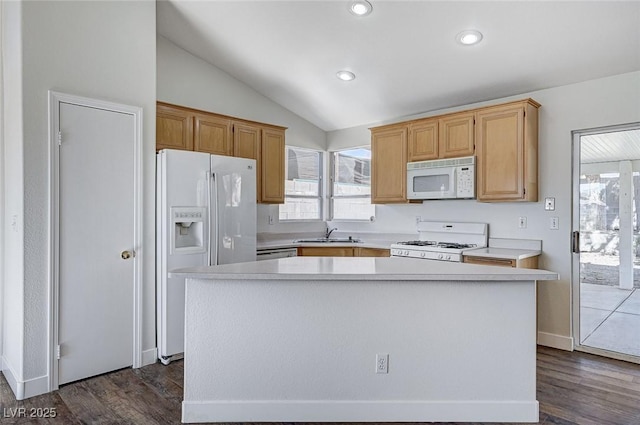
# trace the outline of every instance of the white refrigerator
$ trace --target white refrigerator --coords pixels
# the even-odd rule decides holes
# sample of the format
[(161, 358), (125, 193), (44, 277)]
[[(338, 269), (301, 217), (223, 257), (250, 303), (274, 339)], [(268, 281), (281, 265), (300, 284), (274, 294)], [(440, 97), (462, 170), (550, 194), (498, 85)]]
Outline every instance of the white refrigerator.
[(184, 329), (185, 279), (167, 277), (170, 271), (179, 268), (256, 261), (256, 160), (179, 150), (165, 149), (157, 154), (156, 240), (157, 332), (158, 358), (165, 364), (184, 353)]

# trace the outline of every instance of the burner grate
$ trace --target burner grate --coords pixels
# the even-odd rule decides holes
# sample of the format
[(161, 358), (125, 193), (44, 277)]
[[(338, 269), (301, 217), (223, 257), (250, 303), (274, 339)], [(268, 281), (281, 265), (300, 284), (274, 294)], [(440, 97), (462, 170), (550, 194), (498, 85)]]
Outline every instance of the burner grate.
[(427, 241), (413, 240), (415, 241), (409, 241), (399, 242), (397, 243), (401, 245), (420, 246), (438, 246), (437, 242), (433, 241)]
[(452, 243), (449, 242), (442, 242), (437, 244), (437, 246), (442, 248), (457, 249), (463, 249), (477, 247), (477, 245), (475, 244)]

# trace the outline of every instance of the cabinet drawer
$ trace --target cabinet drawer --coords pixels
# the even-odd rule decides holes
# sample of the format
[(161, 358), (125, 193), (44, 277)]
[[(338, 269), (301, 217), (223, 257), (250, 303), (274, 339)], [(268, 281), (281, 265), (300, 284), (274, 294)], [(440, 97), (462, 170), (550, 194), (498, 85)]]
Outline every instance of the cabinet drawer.
[(489, 257), (481, 257), (467, 256), (463, 256), (463, 262), (472, 264), (487, 265), (499, 266), (508, 267), (516, 267), (518, 262), (514, 259), (495, 258)]

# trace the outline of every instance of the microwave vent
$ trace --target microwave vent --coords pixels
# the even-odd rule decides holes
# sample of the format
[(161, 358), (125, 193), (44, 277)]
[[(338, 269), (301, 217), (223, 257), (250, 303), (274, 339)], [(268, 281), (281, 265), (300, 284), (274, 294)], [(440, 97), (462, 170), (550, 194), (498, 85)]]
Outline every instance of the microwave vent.
[(436, 160), (432, 160), (413, 162), (407, 163), (407, 170), (423, 169), (432, 168), (449, 167), (453, 167), (469, 165), (475, 165), (475, 156), (465, 157), (448, 159)]

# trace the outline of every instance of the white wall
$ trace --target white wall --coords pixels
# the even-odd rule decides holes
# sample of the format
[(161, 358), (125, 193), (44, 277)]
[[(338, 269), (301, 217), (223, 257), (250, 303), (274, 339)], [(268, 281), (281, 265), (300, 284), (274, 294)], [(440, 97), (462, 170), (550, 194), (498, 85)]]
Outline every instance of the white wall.
[[(4, 79), (3, 64), (4, 38), (2, 32), (2, 28), (0, 25), (0, 370), (2, 370), (3, 336), (3, 302), (4, 260), (4, 183), (5, 179), (4, 172), (4, 90), (3, 83)], [(0, 2), (0, 23), (3, 23), (3, 10), (4, 6)]]
[(20, 3), (14, 2), (2, 2), (3, 12), (2, 18), (3, 44), (3, 115), (4, 123), (3, 143), (4, 155), (3, 174), (4, 208), (3, 235), (4, 240), (3, 261), (4, 267), (2, 279), (3, 289), (2, 307), (3, 319), (2, 369), (10, 371), (11, 376), (21, 376), (23, 368), (23, 346), (25, 321), (23, 302), (24, 297), (23, 282), (24, 257), (23, 252), (24, 243), (22, 219), (24, 208), (22, 197), (24, 192), (23, 165), (22, 94), (22, 49), (20, 37), (23, 25)]
[[(540, 267), (557, 272), (562, 276), (559, 281), (540, 283), (538, 287), (539, 314), (538, 327), (544, 341), (563, 346), (570, 343), (571, 333), (571, 265), (570, 240), (572, 213), (572, 144), (571, 131), (575, 130), (640, 121), (640, 71), (627, 74), (544, 90), (448, 110), (437, 111), (412, 117), (399, 118), (385, 123), (402, 121), (406, 118), (435, 115), (451, 111), (471, 108), (529, 97), (541, 103), (539, 114), (539, 203), (481, 203), (473, 201), (432, 201), (415, 205), (381, 205), (376, 207), (377, 220), (373, 223), (339, 223), (340, 231), (386, 232), (415, 232), (415, 216), (425, 219), (489, 222), (491, 237), (538, 239), (543, 241), (543, 254)], [(327, 137), (327, 146), (329, 150), (369, 143), (370, 135), (368, 128), (382, 123), (330, 132)], [(545, 197), (556, 197), (556, 211), (544, 211), (543, 201)], [(549, 230), (549, 219), (552, 215), (559, 217), (560, 230)], [(518, 229), (518, 216), (526, 216), (529, 222), (526, 229)]]
[[(289, 110), (274, 102), (218, 68), (180, 48), (164, 37), (158, 35), (157, 46), (157, 100), (212, 112), (286, 127), (286, 144), (296, 146), (322, 150), (326, 149), (326, 133)], [(291, 224), (282, 224), (268, 225), (268, 215), (278, 217), (278, 205), (258, 205), (258, 232), (287, 232), (316, 230), (320, 231), (325, 227), (323, 223)]]
[[(155, 41), (155, 2), (149, 0), (134, 2), (95, 1), (91, 2), (40, 1), (7, 2), (16, 14), (5, 16), (3, 26), (7, 24), (8, 41), (23, 53), (15, 65), (15, 83), (6, 81), (7, 94), (5, 116), (12, 124), (5, 129), (6, 174), (9, 178), (6, 190), (6, 217), (10, 222), (5, 234), (6, 243), (5, 264), (12, 265), (5, 270), (5, 329), (11, 329), (11, 335), (5, 334), (4, 354), (19, 382), (25, 386), (26, 395), (31, 396), (29, 385), (35, 387), (48, 377), (48, 257), (48, 198), (49, 194), (48, 167), (48, 89), (143, 107), (144, 202), (143, 206), (145, 217), (154, 217), (155, 185)], [(143, 245), (140, 249), (145, 277), (143, 284), (144, 309), (143, 350), (154, 350), (155, 344), (154, 221), (144, 222)], [(11, 220), (16, 216), (15, 231)], [(17, 258), (8, 258), (17, 253)]]

